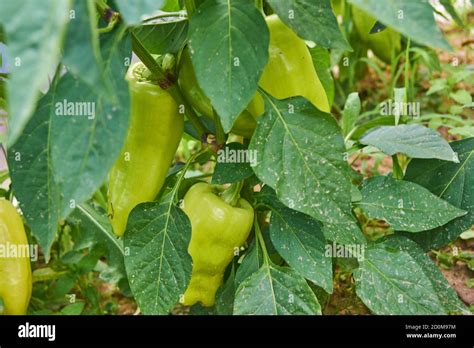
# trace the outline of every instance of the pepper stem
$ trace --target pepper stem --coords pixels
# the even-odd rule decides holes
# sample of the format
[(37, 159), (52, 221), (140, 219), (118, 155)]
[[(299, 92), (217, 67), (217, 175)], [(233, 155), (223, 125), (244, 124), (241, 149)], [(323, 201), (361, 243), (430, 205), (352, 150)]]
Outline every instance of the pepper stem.
[(222, 192), (220, 196), (225, 202), (234, 207), (238, 204), (240, 197), (240, 192), (243, 186), (243, 181), (239, 181), (239, 182), (232, 184), (229, 188)]

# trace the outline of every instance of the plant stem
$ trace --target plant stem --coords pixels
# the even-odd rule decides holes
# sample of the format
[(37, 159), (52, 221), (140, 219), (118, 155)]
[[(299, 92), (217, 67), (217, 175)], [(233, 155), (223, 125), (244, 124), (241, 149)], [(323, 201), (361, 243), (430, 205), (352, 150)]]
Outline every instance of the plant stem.
[(398, 158), (397, 154), (393, 154), (395, 155), (392, 155), (393, 169), (393, 175), (395, 179), (399, 179), (399, 180), (403, 179), (403, 171), (398, 160)]
[(176, 204), (178, 203), (177, 194), (179, 188), (184, 178), (186, 173), (189, 168), (194, 162), (196, 158), (207, 151), (207, 148), (204, 148), (199, 151), (195, 152), (188, 160), (182, 169), (174, 186), (172, 190), (172, 198)]
[(158, 80), (158, 85), (169, 92), (178, 105), (183, 105), (188, 118), (201, 137), (208, 132), (193, 109), (184, 97), (176, 83), (176, 77), (171, 73), (166, 73), (141, 43), (132, 31), (132, 44), (134, 52)]
[(148, 18), (146, 18), (143, 22), (145, 23), (158, 19), (172, 17), (177, 17), (185, 19), (187, 18), (187, 16), (185, 12), (168, 12), (166, 13), (165, 13)]
[(260, 228), (257, 216), (255, 214), (254, 223), (256, 238), (256, 242), (261, 246), (263, 253), (264, 257), (264, 261), (267, 266), (269, 262), (269, 257), (268, 252), (266, 248), (265, 242)]
[(405, 58), (405, 76), (404, 80), (405, 92), (405, 102), (408, 102), (409, 98), (409, 79), (410, 63), (410, 59), (409, 55), (410, 51), (410, 38), (408, 38), (407, 43), (406, 53)]
[(216, 132), (216, 138), (218, 145), (222, 145), (225, 144), (225, 133), (219, 116), (213, 108), (213, 118), (215, 126)]
[(234, 207), (237, 206), (240, 199), (240, 192), (242, 189), (243, 185), (243, 181), (239, 181), (239, 182), (233, 184), (227, 189), (223, 192), (222, 192), (220, 196), (225, 202)]
[(194, 15), (194, 14), (196, 10), (195, 0), (185, 0), (184, 2), (186, 10), (189, 19), (190, 18)]

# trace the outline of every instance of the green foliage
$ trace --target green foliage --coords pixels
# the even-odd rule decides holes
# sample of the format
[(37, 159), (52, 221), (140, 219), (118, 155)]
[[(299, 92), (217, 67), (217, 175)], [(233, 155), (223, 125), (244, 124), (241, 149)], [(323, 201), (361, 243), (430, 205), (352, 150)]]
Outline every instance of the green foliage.
[[(7, 140), (8, 169), (0, 168), (1, 197), (19, 202), (31, 243), (39, 245), (41, 251), (33, 266), (33, 292), (29, 314), (66, 315), (123, 313), (122, 302), (131, 305), (127, 312), (160, 315), (183, 313), (206, 315), (254, 314), (271, 315), (331, 313), (328, 304), (339, 298), (341, 285), (363, 311), (378, 314), (465, 314), (469, 312), (438, 268), (451, 268), (459, 261), (474, 269), (473, 255), (465, 251), (455, 254), (440, 249), (460, 237), (470, 239), (474, 222), (474, 127), (471, 115), (473, 67), (444, 63), (433, 49), (452, 50), (435, 22), (431, 5), (427, 1), (391, 0), (344, 0), (331, 2), (302, 0), (228, 1), (224, 0), (46, 1), (19, 0), (1, 3), (0, 38), (7, 43), (11, 69), (0, 75), (0, 120), (8, 116), (8, 137), (0, 130), (0, 140)], [(185, 133), (161, 192), (150, 202), (137, 205), (129, 217), (124, 238), (114, 236), (109, 220), (108, 173), (120, 154), (129, 128), (130, 95), (125, 73), (132, 61), (139, 58), (147, 68), (145, 78), (168, 92), (185, 118)], [(179, 203), (193, 184), (202, 181), (215, 185), (232, 185), (231, 195), (217, 195), (238, 210), (241, 196), (253, 206), (255, 218), (249, 238), (241, 245), (225, 245), (233, 254), (222, 279), (212, 308), (181, 305), (193, 272), (193, 261), (188, 250), (194, 227)], [(279, 99), (259, 87), (262, 74), (272, 56), (285, 61), (285, 52), (273, 44), (269, 53), (270, 32), (264, 16), (272, 14), (283, 22), (282, 27), (302, 38), (301, 51), (313, 66), (321, 85), (333, 109), (326, 113), (315, 107), (324, 93), (319, 93), (311, 102), (299, 94)], [(374, 17), (371, 29), (403, 36), (383, 62), (372, 58), (368, 51), (381, 55), (354, 27), (353, 4)], [(177, 82), (184, 49), (189, 51), (197, 85), (210, 101), (207, 118), (203, 116)], [(256, 117), (256, 130), (238, 136), (234, 123), (244, 109)], [(420, 116), (385, 109), (386, 103), (400, 103), (421, 103)], [(308, 76), (292, 76), (284, 81), (269, 80), (285, 93)], [(456, 24), (463, 25), (463, 14), (447, 0), (440, 3)], [(261, 97), (265, 108), (263, 113), (251, 102)], [(93, 113), (85, 114), (76, 107), (94, 106)], [(152, 131), (159, 135), (164, 131), (158, 127)], [(210, 275), (217, 265), (209, 264)], [(432, 251), (433, 261), (425, 252)]]

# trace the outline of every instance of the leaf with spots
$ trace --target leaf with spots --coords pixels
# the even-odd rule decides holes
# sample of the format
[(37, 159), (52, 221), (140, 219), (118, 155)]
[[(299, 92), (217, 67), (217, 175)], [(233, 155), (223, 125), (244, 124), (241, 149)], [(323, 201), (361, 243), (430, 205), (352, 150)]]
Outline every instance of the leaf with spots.
[(198, 82), (222, 120), (224, 131), (229, 132), (238, 115), (245, 109), (254, 96), (257, 89), (259, 79), (268, 60), (269, 35), (268, 28), (262, 15), (251, 1), (208, 0), (198, 7), (197, 11), (190, 20), (189, 31), (189, 43), (192, 60)]
[(117, 0), (117, 4), (120, 11), (122, 17), (128, 25), (132, 25), (137, 24), (143, 19), (145, 15), (150, 15), (160, 10), (164, 3), (164, 0), (136, 0), (132, 1), (126, 0)]
[(379, 149), (389, 155), (393, 155), (397, 153), (402, 153), (413, 158), (435, 158), (447, 161), (459, 162), (455, 153), (451, 148), (448, 142), (435, 130), (416, 124), (410, 125), (383, 126), (370, 130), (361, 137), (359, 141), (363, 144), (373, 146)]
[(361, 191), (362, 195), (362, 200), (356, 203), (370, 218), (382, 219), (386, 221), (396, 230), (401, 230), (409, 232), (416, 232), (425, 231), (443, 225), (456, 218), (465, 215), (465, 211), (459, 209), (434, 195), (429, 191), (423, 187), (414, 183), (406, 181), (393, 179), (392, 177), (377, 176), (368, 179), (363, 182)]
[(353, 273), (356, 284), (356, 294), (373, 313), (383, 315), (423, 315), (446, 314), (446, 310), (440, 302), (433, 285), (429, 278), (424, 274), (424, 270), (408, 252), (385, 248), (381, 245), (373, 245), (366, 250), (364, 260), (359, 262), (359, 268)]
[(366, 244), (366, 240), (358, 224), (358, 222), (355, 217), (350, 217), (343, 221), (332, 223), (324, 223), (322, 229), (324, 235), (326, 239), (334, 242), (340, 244)]
[(454, 290), (440, 271), (440, 270), (416, 243), (405, 237), (401, 236), (390, 236), (383, 241), (383, 245), (392, 248), (396, 248), (401, 251), (408, 253), (421, 267), (425, 276), (427, 276), (432, 284), (439, 301), (447, 313), (458, 313), (469, 314), (469, 310), (467, 308), (459, 298)]
[(345, 50), (352, 49), (340, 30), (337, 21), (332, 9), (330, 0), (267, 0), (271, 7), (284, 23), (295, 31), (301, 38), (315, 42), (320, 47)]
[(274, 189), (280, 201), (290, 208), (309, 215), (322, 222), (333, 224), (351, 220), (351, 187), (349, 167), (345, 159), (345, 147), (341, 131), (336, 121), (332, 116), (317, 109), (308, 101), (301, 97), (290, 98), (285, 100), (278, 100), (265, 94), (265, 101), (266, 107), (265, 114), (259, 118), (257, 127), (249, 148), (258, 152), (258, 164), (253, 168), (258, 178)]
[(113, 93), (105, 94), (70, 74), (63, 76), (56, 87), (54, 94), (54, 112), (51, 116), (51, 153), (54, 177), (61, 190), (61, 197), (60, 214), (63, 219), (79, 204), (90, 198), (95, 191), (102, 185), (121, 150), (127, 132), (129, 112), (129, 96), (128, 85), (124, 78), (127, 67), (123, 64), (131, 55), (130, 39), (124, 35), (124, 27), (102, 37), (102, 51), (105, 64), (105, 71), (103, 76), (113, 87)]
[(425, 250), (435, 249), (440, 248), (454, 240), (463, 232), (471, 228), (474, 223), (474, 138), (470, 138), (450, 143), (451, 146), (456, 153), (459, 159), (459, 163), (448, 162), (439, 160), (412, 160), (408, 166), (405, 177), (406, 180), (416, 183), (426, 188), (435, 195), (455, 206), (468, 212), (466, 215), (457, 218), (444, 225), (429, 231), (418, 233), (409, 237), (418, 243)]
[(188, 20), (180, 20), (173, 21), (165, 21), (161, 20), (157, 22), (148, 23), (134, 28), (133, 32), (135, 39), (140, 41), (141, 45), (146, 48), (149, 53), (159, 55), (169, 53), (176, 54), (181, 48), (186, 40), (188, 29)]
[(291, 314), (308, 315), (321, 314), (321, 307), (315, 295), (303, 277), (289, 267), (280, 267), (272, 264), (266, 263), (256, 272), (240, 284), (237, 290), (234, 305), (234, 315), (293, 315)]
[(333, 289), (332, 274), (332, 258), (325, 255), (325, 251), (326, 241), (322, 232), (320, 223), (308, 215), (283, 207), (272, 209), (269, 229), (272, 242), (278, 252), (287, 263), (296, 271), (315, 284), (323, 288), (326, 292), (331, 293)]
[(253, 175), (253, 172), (251, 168), (251, 163), (252, 159), (249, 155), (250, 153), (244, 145), (236, 142), (233, 142), (225, 145), (224, 149), (219, 150), (218, 153), (216, 165), (212, 178), (212, 184), (223, 184), (232, 183), (246, 179)]
[(263, 264), (263, 256), (262, 251), (258, 243), (254, 239), (250, 245), (241, 263), (236, 272), (235, 281), (237, 286), (254, 273), (258, 271)]
[(8, 45), (9, 55), (12, 61), (2, 62), (1, 66), (9, 66), (9, 78), (7, 79), (6, 90), (8, 97), (9, 114), (8, 137), (8, 146), (13, 145), (21, 135), (21, 133), (34, 113), (41, 91), (51, 78), (60, 55), (61, 51), (64, 33), (66, 32), (71, 3), (67, 0), (44, 0), (40, 2), (33, 0), (23, 0), (21, 1), (1, 1), (0, 8), (0, 25), (3, 29)]
[(25, 218), (45, 256), (46, 260), (49, 260), (50, 250), (58, 229), (59, 211), (59, 188), (53, 177), (51, 158), (51, 152), (49, 146), (51, 134), (50, 127), (50, 119), (53, 112), (53, 89), (41, 99), (33, 115), (15, 145), (8, 150), (8, 164), (13, 188)]
[(433, 12), (433, 8), (430, 5), (429, 1), (425, 0), (416, 1), (410, 0), (349, 0), (350, 3), (356, 5), (376, 18), (383, 24), (394, 29), (404, 35), (411, 38), (414, 41), (422, 45), (427, 45), (434, 48), (439, 48), (450, 51), (451, 48), (436, 23)]
[(125, 257), (125, 265), (131, 289), (143, 313), (151, 315), (168, 314), (174, 305), (178, 302), (180, 297), (185, 291), (191, 277), (192, 265), (192, 260), (187, 251), (191, 236), (191, 224), (185, 213), (173, 203), (174, 190), (157, 202), (139, 204), (130, 215), (124, 238), (125, 250), (130, 252)]

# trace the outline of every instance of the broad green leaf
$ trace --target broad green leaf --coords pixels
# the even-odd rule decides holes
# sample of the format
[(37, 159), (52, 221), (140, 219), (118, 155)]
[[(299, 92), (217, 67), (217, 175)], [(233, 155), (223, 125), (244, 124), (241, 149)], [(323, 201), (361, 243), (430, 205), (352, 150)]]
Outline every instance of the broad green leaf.
[(361, 108), (361, 103), (358, 92), (350, 93), (347, 99), (342, 114), (341, 125), (343, 133), (346, 137), (349, 133), (353, 128), (360, 114)]
[(164, 3), (164, 0), (135, 0), (131, 1), (127, 0), (116, 0), (117, 5), (119, 10), (122, 17), (128, 25), (132, 25), (137, 24), (146, 16), (154, 13), (160, 10)]
[(330, 0), (321, 0), (317, 1), (311, 0), (267, 0), (270, 5), (284, 23), (295, 31), (301, 39), (312, 41), (318, 45), (325, 48), (350, 50), (351, 48), (349, 44), (341, 32), (338, 25), (337, 20), (332, 10)]
[(326, 241), (321, 229), (321, 224), (309, 216), (299, 212), (283, 207), (272, 209), (270, 224), (270, 234), (272, 242), (278, 252), (287, 263), (291, 267), (300, 274), (329, 293), (333, 292), (332, 263), (332, 258), (325, 255), (326, 245)]
[(353, 273), (356, 284), (356, 293), (368, 308), (375, 314), (388, 315), (421, 315), (446, 314), (446, 310), (440, 302), (433, 284), (425, 274), (423, 269), (409, 253), (397, 250), (386, 249), (378, 244), (367, 249), (365, 253), (365, 259), (359, 263), (359, 268)]
[(253, 173), (251, 166), (252, 160), (257, 160), (256, 155), (254, 159), (248, 156), (254, 152), (251, 152), (240, 143), (229, 143), (222, 149), (218, 151), (216, 165), (212, 179), (212, 184), (220, 184), (233, 183), (250, 177)]
[[(101, 93), (70, 74), (63, 76), (56, 87), (54, 98), (54, 113), (51, 120), (51, 150), (54, 178), (61, 188), (61, 217), (65, 218), (73, 209), (75, 205), (79, 204), (90, 198), (93, 194), (106, 179), (109, 171), (120, 152), (127, 131), (129, 112), (129, 94), (128, 85), (124, 78), (127, 67), (123, 64), (131, 57), (130, 44), (121, 28), (104, 37), (103, 47), (105, 67), (103, 78), (107, 78), (112, 87), (113, 94), (107, 94)], [(82, 110), (77, 110), (78, 105), (87, 106)], [(75, 109), (71, 113), (68, 108), (72, 105)]]
[(432, 7), (430, 5), (428, 0), (421, 0), (417, 1), (409, 0), (349, 0), (349, 2), (359, 7), (373, 16), (384, 24), (409, 37), (414, 41), (420, 44), (451, 51), (452, 49), (443, 36), (435, 21)]
[(323, 223), (322, 231), (326, 239), (343, 245), (350, 244), (366, 244), (366, 240), (361, 230), (358, 225), (357, 221), (354, 217), (350, 216), (345, 220), (339, 222), (329, 223)]
[(238, 268), (236, 273), (235, 280), (236, 285), (238, 285), (248, 278), (254, 273), (258, 271), (263, 264), (263, 255), (261, 249), (254, 239), (251, 244), (246, 253), (241, 263)]
[(92, 88), (103, 88), (103, 79), (101, 78), (102, 58), (100, 54), (99, 37), (96, 25), (97, 22), (95, 4), (93, 0), (87, 0), (85, 1), (75, 1), (73, 9), (73, 15), (70, 19), (66, 37), (64, 51), (62, 61), (71, 73), (82, 80)]
[(51, 153), (49, 143), (51, 139), (50, 120), (53, 110), (52, 106), (54, 94), (52, 90), (40, 100), (36, 110), (15, 145), (8, 150), (8, 161), (10, 173), (14, 190), (24, 216), (47, 260), (49, 260), (50, 248), (57, 234), (59, 215), (59, 205), (60, 195), (58, 186), (53, 177)]
[(409, 165), (406, 172), (405, 179), (418, 184), (428, 189), (435, 195), (445, 200), (454, 206), (469, 212), (465, 215), (453, 220), (442, 226), (432, 230), (408, 236), (419, 244), (424, 250), (437, 249), (456, 239), (461, 233), (471, 228), (474, 223), (474, 138), (470, 138), (450, 143), (453, 149), (458, 155), (459, 163), (447, 162), (439, 160), (412, 160)]
[(388, 125), (393, 125), (395, 121), (395, 117), (393, 116), (378, 116), (356, 127), (353, 132), (351, 136), (351, 139), (356, 140), (360, 139), (365, 133), (371, 129), (375, 128), (379, 126)]
[(208, 0), (199, 7), (191, 19), (189, 30), (189, 44), (191, 56), (197, 79), (204, 92), (210, 99), (212, 104), (222, 121), (224, 131), (229, 133), (236, 118), (247, 106), (255, 95), (260, 77), (268, 60), (269, 35), (268, 28), (262, 15), (257, 9), (252, 1)]
[(395, 230), (400, 230), (410, 232), (419, 232), (428, 230), (443, 225), (456, 218), (465, 215), (466, 212), (437, 197), (425, 188), (417, 184), (408, 181), (398, 180), (389, 177), (378, 176), (366, 179), (362, 185), (361, 193), (363, 197), (361, 201), (354, 203), (364, 210), (369, 217), (387, 221)]
[[(90, 248), (90, 247), (99, 248), (106, 257), (108, 266), (107, 271), (109, 281), (116, 283), (121, 279), (126, 277), (124, 262), (124, 251), (123, 242), (117, 238), (113, 232), (109, 221), (106, 215), (101, 214), (95, 210), (88, 204), (81, 204), (74, 210), (68, 218), (68, 220), (79, 227), (78, 237), (75, 241), (74, 250), (80, 250), (85, 247)], [(113, 272), (113, 279), (111, 277)]]
[(35, 110), (37, 102), (40, 96), (40, 91), (47, 83), (50, 78), (47, 74), (52, 73), (59, 57), (63, 36), (66, 29), (69, 15), (70, 1), (66, 0), (44, 0), (40, 3), (35, 0), (25, 0), (21, 1), (2, 1), (0, 15), (0, 23), (3, 27), (6, 37), (9, 50), (10, 62), (9, 61), (10, 75), (7, 85), (9, 112), (8, 145), (14, 145)]
[(307, 214), (325, 223), (338, 223), (350, 219), (351, 205), (351, 194), (349, 174), (349, 167), (345, 159), (345, 147), (340, 128), (332, 116), (317, 109), (308, 101), (301, 97), (290, 98), (285, 100), (278, 100), (265, 94), (266, 111), (264, 115), (259, 118), (257, 128), (253, 136), (249, 148), (258, 152), (258, 165), (253, 167), (254, 171), (261, 180), (275, 190), (280, 201), (290, 208)]
[(281, 267), (270, 264), (264, 264), (258, 271), (241, 283), (237, 290), (234, 306), (234, 315), (264, 315), (321, 314), (321, 308), (315, 295), (303, 277), (290, 268), (286, 267)]
[(458, 158), (451, 148), (449, 144), (439, 133), (432, 129), (416, 124), (410, 124), (412, 125), (383, 126), (370, 130), (358, 140), (363, 144), (373, 146), (379, 149), (389, 155), (393, 155), (397, 153), (402, 153), (413, 158), (434, 158), (449, 161), (457, 162)]
[(235, 298), (236, 285), (235, 280), (235, 273), (233, 267), (224, 284), (219, 288), (216, 294), (216, 301), (215, 305), (216, 311), (218, 315), (233, 315), (233, 306)]
[(447, 313), (460, 313), (468, 314), (467, 308), (459, 298), (454, 290), (440, 271), (440, 270), (416, 243), (407, 238), (400, 236), (391, 236), (384, 240), (382, 245), (392, 248), (396, 248), (401, 251), (409, 254), (421, 267), (425, 276), (429, 279), (438, 298), (440, 303)]
[(135, 36), (148, 51), (152, 54), (158, 54), (160, 55), (168, 53), (177, 53), (186, 39), (188, 30), (188, 20), (178, 20), (180, 21), (153, 23), (149, 23), (137, 27), (133, 29), (133, 33)]
[(144, 203), (137, 206), (130, 214), (124, 238), (125, 250), (129, 250), (129, 254), (125, 256), (125, 264), (132, 291), (141, 309), (144, 314), (168, 314), (184, 293), (191, 277), (192, 265), (192, 260), (187, 251), (191, 236), (191, 224), (185, 213), (173, 203), (173, 191), (162, 198), (160, 202)]
[(309, 50), (311, 55), (316, 72), (327, 95), (330, 106), (334, 102), (335, 88), (334, 81), (331, 72), (330, 54), (327, 49), (317, 46)]

